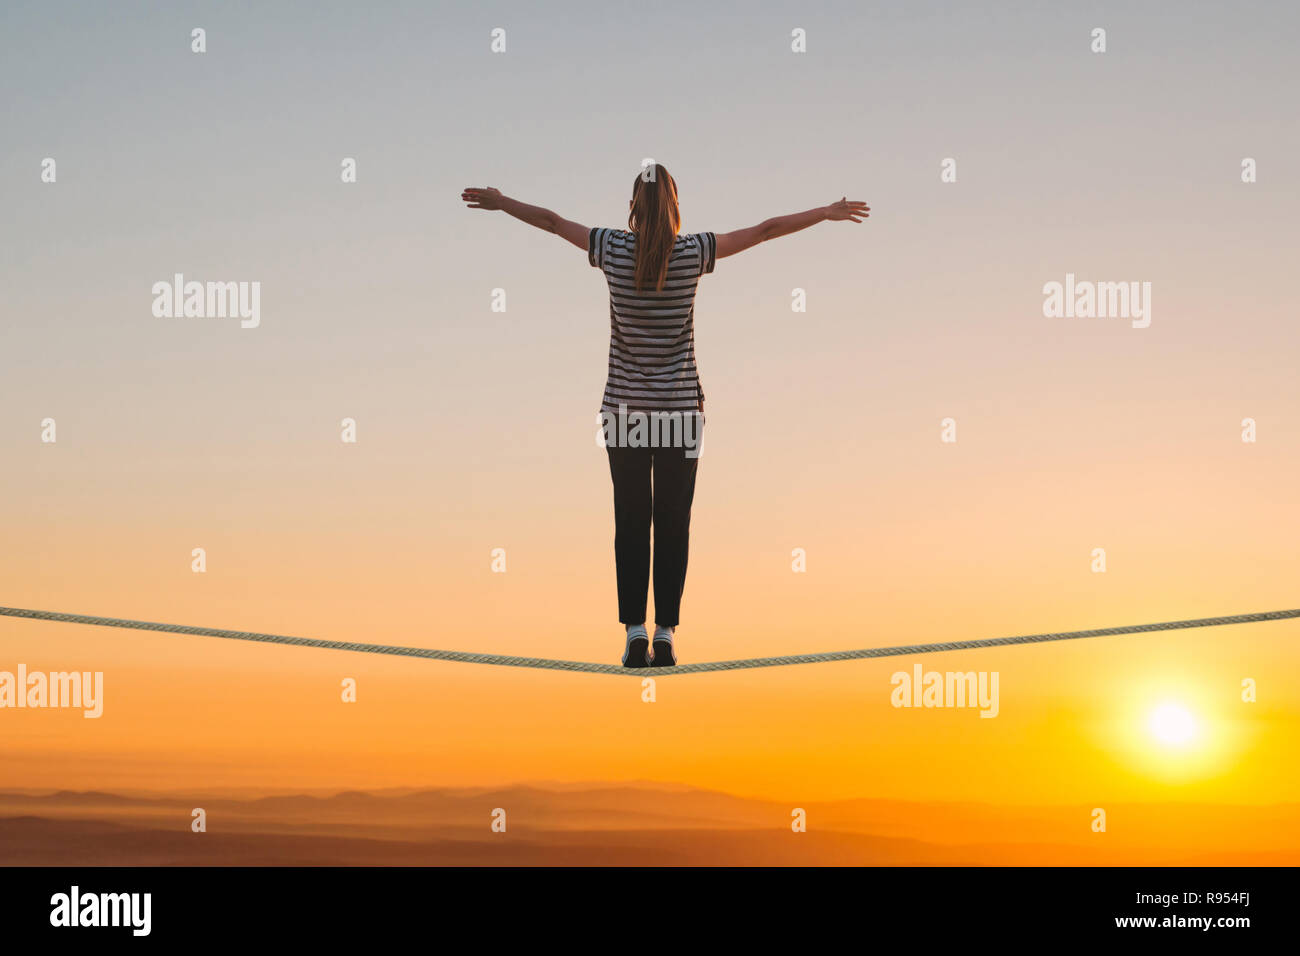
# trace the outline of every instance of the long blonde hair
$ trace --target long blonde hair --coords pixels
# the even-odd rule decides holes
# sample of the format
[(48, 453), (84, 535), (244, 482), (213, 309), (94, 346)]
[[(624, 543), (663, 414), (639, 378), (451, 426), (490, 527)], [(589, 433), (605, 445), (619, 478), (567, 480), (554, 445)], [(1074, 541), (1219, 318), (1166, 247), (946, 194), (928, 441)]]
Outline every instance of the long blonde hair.
[(639, 174), (634, 182), (633, 194), (627, 227), (636, 235), (635, 288), (640, 292), (651, 276), (655, 277), (655, 291), (663, 291), (670, 257), (680, 226), (680, 216), (676, 183), (663, 165), (656, 164), (651, 168)]

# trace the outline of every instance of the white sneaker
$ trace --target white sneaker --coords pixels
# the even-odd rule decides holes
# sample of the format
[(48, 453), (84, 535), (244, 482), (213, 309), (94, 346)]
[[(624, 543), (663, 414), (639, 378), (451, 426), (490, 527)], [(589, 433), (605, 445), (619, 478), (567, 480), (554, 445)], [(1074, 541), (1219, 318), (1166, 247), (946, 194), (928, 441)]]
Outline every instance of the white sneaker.
[(659, 667), (676, 666), (677, 660), (673, 643), (674, 628), (657, 626), (654, 635), (650, 666)]
[(650, 649), (650, 642), (644, 625), (636, 625), (627, 630), (627, 641), (622, 661), (623, 667), (636, 668), (643, 668), (651, 665), (653, 655)]

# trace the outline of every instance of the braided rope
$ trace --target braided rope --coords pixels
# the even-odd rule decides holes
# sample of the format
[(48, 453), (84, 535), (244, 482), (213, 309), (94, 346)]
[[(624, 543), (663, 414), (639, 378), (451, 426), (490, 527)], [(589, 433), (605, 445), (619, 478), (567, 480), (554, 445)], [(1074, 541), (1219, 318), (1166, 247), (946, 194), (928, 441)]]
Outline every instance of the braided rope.
[(1253, 613), (1179, 621), (1121, 626), (1088, 630), (839, 651), (808, 654), (699, 663), (649, 670), (624, 668), (617, 665), (339, 641), (190, 626), (27, 609), (0, 607), (0, 617), (7, 617), (190, 635), (467, 663), (576, 672), (639, 676), (663, 676), (832, 662), (1132, 634), (1300, 618), (1300, 609)]

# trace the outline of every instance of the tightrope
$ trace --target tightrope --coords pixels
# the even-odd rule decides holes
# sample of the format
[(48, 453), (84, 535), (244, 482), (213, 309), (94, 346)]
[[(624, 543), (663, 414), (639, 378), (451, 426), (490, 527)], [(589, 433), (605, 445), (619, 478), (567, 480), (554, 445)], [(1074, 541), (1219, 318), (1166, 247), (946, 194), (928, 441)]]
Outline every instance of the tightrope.
[(1274, 611), (1066, 632), (883, 647), (690, 664), (652, 669), (630, 669), (615, 665), (527, 657), (317, 639), (18, 608), (0, 607), (0, 617), (7, 617), (209, 637), (476, 664), (643, 677), (739, 670), (865, 659), (1123, 635), (1282, 620), (1300, 618), (1300, 609)]

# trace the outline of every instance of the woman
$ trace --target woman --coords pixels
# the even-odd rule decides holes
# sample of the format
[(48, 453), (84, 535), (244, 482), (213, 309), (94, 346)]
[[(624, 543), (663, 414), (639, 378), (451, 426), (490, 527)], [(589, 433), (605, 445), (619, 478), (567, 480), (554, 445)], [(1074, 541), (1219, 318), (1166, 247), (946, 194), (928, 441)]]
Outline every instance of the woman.
[[(608, 374), (601, 415), (614, 490), (616, 534), (615, 547), (620, 622), (626, 626), (624, 667), (672, 666), (678, 663), (673, 643), (687, 566), (689, 527), (705, 401), (696, 369), (693, 341), (693, 303), (699, 277), (714, 270), (715, 262), (767, 240), (787, 235), (824, 221), (863, 221), (870, 210), (864, 203), (847, 200), (762, 222), (734, 232), (679, 235), (680, 217), (676, 184), (663, 165), (647, 165), (634, 181), (627, 230), (587, 228), (547, 210), (504, 196), (496, 188), (466, 187), (461, 198), (473, 209), (498, 210), (559, 236), (586, 251), (590, 265), (603, 269), (610, 291), (611, 338)], [(654, 528), (654, 583), (656, 628), (651, 641), (645, 628), (652, 523)]]

